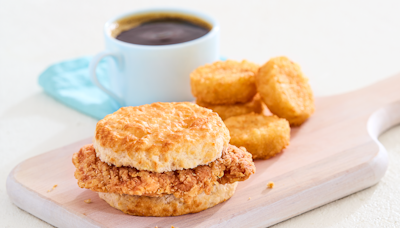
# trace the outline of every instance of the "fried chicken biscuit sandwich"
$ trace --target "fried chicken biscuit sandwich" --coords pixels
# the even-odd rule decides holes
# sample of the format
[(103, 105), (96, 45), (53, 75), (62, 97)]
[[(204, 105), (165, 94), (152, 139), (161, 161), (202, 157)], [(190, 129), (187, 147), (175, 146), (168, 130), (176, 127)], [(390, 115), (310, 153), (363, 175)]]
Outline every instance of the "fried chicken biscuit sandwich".
[(97, 123), (93, 144), (82, 147), (79, 152), (75, 153), (72, 160), (76, 168), (75, 174), (79, 187), (98, 192), (100, 197), (112, 206), (128, 214), (143, 216), (174, 216), (198, 212), (214, 206), (229, 199), (233, 194), (239, 181), (244, 181), (256, 171), (251, 155), (243, 148), (238, 148), (229, 144), (230, 136), (228, 130), (219, 116), (210, 110), (188, 102), (180, 103), (156, 103), (134, 107), (125, 107), (112, 114), (108, 115)]

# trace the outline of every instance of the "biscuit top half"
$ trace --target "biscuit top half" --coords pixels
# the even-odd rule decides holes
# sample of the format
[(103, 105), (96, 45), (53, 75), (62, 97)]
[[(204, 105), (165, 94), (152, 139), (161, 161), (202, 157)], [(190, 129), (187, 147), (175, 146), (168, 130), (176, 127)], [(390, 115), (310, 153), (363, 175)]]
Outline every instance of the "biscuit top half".
[(123, 166), (129, 166), (140, 170), (144, 170), (156, 172), (161, 172), (193, 168), (213, 161), (221, 156), (222, 152), (228, 145), (230, 138), (229, 132), (220, 117), (215, 113), (210, 110), (188, 102), (178, 102), (176, 103), (156, 103), (133, 107), (124, 107), (112, 114), (108, 115), (97, 123), (93, 144), (95, 148), (97, 156), (104, 162), (118, 167)]

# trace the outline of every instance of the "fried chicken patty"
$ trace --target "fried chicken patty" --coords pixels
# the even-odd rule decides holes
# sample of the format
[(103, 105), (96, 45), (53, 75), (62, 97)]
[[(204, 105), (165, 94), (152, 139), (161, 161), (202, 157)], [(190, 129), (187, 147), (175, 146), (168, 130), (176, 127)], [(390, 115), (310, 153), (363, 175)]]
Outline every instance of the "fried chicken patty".
[(144, 171), (129, 167), (119, 167), (111, 166), (99, 159), (92, 144), (81, 147), (80, 151), (73, 155), (72, 161), (76, 168), (75, 177), (78, 181), (79, 187), (88, 189), (99, 192), (159, 197), (168, 194), (172, 194), (177, 198), (182, 198), (193, 197), (203, 192), (210, 194), (215, 184), (228, 184), (248, 179), (250, 175), (255, 174), (255, 167), (252, 159), (252, 155), (243, 148), (240, 149), (230, 144), (221, 157), (212, 162), (207, 165), (202, 165), (192, 169), (188, 169), (158, 173), (148, 171)]

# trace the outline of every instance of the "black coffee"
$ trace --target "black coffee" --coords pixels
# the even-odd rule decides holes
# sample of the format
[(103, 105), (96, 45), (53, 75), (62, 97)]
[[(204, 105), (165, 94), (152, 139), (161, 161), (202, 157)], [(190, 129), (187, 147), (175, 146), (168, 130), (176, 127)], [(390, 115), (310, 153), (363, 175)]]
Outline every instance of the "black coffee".
[(147, 45), (165, 45), (181, 43), (193, 40), (201, 37), (208, 33), (209, 29), (190, 22), (185, 20), (177, 19), (171, 19), (162, 19), (146, 22), (139, 25), (126, 31), (123, 31), (115, 37), (118, 40), (134, 44)]

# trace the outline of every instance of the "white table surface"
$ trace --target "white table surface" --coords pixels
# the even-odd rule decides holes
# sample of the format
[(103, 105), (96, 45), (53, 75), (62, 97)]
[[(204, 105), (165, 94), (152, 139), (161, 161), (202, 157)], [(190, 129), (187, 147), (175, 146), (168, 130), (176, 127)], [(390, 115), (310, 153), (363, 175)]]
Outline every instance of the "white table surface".
[[(0, 227), (50, 227), (50, 225), (19, 209), (9, 200), (5, 187), (6, 177), (15, 165), (30, 157), (91, 136), (94, 131), (96, 120), (84, 115), (61, 104), (43, 93), (37, 82), (38, 76), (49, 64), (85, 55), (93, 55), (103, 49), (102, 26), (108, 19), (123, 12), (150, 6), (176, 6), (200, 10), (216, 17), (221, 23), (221, 54), (235, 60), (246, 59), (263, 64), (272, 56), (286, 55), (302, 66), (317, 96), (336, 94), (360, 88), (400, 72), (400, 1), (300, 1), (234, 1), (167, 1), (130, 1), (126, 0), (102, 1), (89, 0), (81, 1), (20, 0), (12, 1), (0, 0)], [(400, 227), (400, 127), (396, 127), (379, 137), (388, 151), (390, 159), (389, 169), (380, 183), (372, 187), (276, 225), (278, 227)]]

